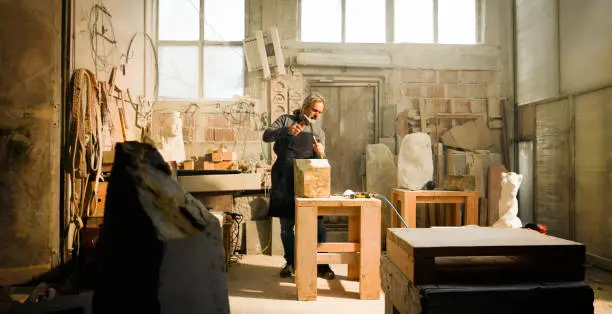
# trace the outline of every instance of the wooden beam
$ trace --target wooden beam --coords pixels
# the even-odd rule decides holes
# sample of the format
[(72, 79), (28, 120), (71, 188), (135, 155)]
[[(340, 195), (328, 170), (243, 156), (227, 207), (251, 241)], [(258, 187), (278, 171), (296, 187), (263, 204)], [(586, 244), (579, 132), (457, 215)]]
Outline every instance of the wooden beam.
[(359, 253), (317, 253), (317, 264), (353, 264), (359, 261)]
[(354, 242), (328, 242), (326, 243), (320, 243), (317, 248), (317, 252), (331, 252), (335, 253), (346, 252), (360, 252), (360, 243)]

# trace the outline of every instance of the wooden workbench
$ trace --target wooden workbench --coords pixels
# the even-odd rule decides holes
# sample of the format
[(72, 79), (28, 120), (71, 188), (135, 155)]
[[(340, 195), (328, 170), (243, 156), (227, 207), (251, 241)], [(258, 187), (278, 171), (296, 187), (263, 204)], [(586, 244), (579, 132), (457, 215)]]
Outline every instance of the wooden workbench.
[[(456, 204), (450, 220), (450, 224), (456, 226), (461, 225), (461, 204), (465, 204), (465, 225), (478, 225), (478, 192), (474, 191), (456, 191), (428, 190), (416, 191), (394, 188), (392, 191), (391, 201), (406, 222), (409, 228), (416, 228), (416, 204), (421, 203), (450, 204)], [(404, 227), (399, 219), (395, 215), (391, 215), (391, 220), (390, 227), (395, 228)]]
[[(295, 237), (295, 277), (298, 300), (315, 300), (317, 295), (317, 264), (349, 264), (348, 280), (360, 280), (360, 299), (380, 299), (380, 257), (381, 243), (380, 238), (381, 204), (380, 200), (372, 198), (364, 199), (309, 198), (296, 198)], [(347, 243), (322, 243), (317, 245), (317, 216), (349, 216), (349, 231)]]

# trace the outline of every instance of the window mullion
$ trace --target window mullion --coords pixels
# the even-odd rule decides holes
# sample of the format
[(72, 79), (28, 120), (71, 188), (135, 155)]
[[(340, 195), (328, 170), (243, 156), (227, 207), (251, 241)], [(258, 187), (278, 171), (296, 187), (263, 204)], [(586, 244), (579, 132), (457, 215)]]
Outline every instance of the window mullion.
[(200, 10), (199, 14), (200, 22), (200, 36), (199, 47), (198, 70), (198, 93), (200, 98), (205, 98), (204, 91), (204, 83), (205, 85), (204, 78), (204, 42), (205, 34), (204, 5), (204, 0), (200, 0)]
[(475, 11), (476, 9), (475, 16), (475, 28), (476, 26), (475, 35), (475, 42), (480, 44), (483, 40), (484, 36), (482, 36), (482, 30), (481, 26), (482, 20), (481, 16), (482, 8), (482, 2), (479, 0), (475, 0)]
[(341, 20), (342, 29), (342, 33), (341, 42), (344, 43), (346, 42), (346, 0), (341, 0), (341, 12), (342, 12), (341, 16), (342, 22)]
[(385, 18), (386, 32), (386, 42), (389, 43), (394, 43), (395, 41), (395, 19), (394, 10), (395, 0), (386, 0), (386, 14)]
[(438, 43), (439, 42), (438, 33), (438, 20), (439, 16), (438, 15), (438, 0), (433, 0), (434, 4), (433, 2), (434, 7), (433, 10), (434, 10), (433, 15), (434, 13), (434, 43)]

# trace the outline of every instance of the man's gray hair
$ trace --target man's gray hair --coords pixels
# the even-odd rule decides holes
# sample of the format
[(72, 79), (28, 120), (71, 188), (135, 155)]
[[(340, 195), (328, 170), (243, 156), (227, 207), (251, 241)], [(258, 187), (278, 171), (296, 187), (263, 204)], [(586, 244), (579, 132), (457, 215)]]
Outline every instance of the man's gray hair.
[(312, 92), (305, 98), (302, 105), (302, 109), (307, 109), (311, 108), (314, 103), (321, 102), (323, 105), (323, 110), (325, 110), (327, 106), (327, 101), (324, 96), (318, 93), (314, 92)]

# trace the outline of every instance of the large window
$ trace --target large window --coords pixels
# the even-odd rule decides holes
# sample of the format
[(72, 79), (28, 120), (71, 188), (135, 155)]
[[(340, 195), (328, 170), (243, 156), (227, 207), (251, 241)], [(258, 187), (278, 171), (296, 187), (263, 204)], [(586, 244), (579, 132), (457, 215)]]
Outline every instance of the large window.
[(235, 95), (244, 95), (244, 58), (242, 48), (242, 41), (245, 35), (245, 0), (158, 0), (157, 41), (159, 64), (159, 97), (167, 99), (230, 99)]
[(357, 43), (384, 43), (386, 39), (386, 0), (301, 0), (300, 12), (301, 28), (300, 36), (302, 41), (309, 42), (319, 42), (338, 43), (342, 42)]
[[(301, 22), (300, 33), (301, 41), (308, 42), (349, 43), (386, 43), (388, 38), (395, 43), (432, 43), (455, 44), (474, 44), (478, 42), (479, 14), (479, 4), (481, 0), (300, 0), (300, 16)], [(387, 12), (393, 15), (387, 20)]]
[(478, 42), (478, 0), (394, 0), (394, 42), (399, 43), (433, 43), (456, 44), (474, 44)]

